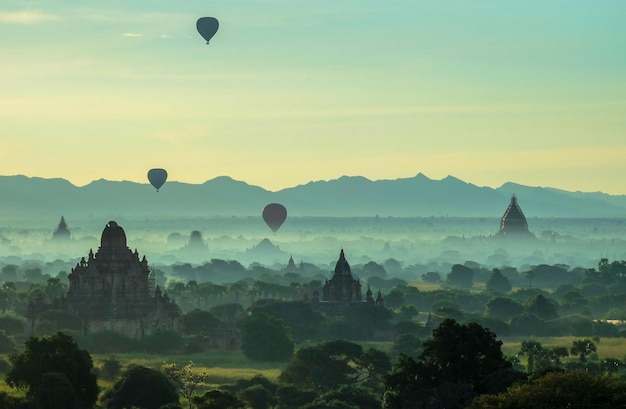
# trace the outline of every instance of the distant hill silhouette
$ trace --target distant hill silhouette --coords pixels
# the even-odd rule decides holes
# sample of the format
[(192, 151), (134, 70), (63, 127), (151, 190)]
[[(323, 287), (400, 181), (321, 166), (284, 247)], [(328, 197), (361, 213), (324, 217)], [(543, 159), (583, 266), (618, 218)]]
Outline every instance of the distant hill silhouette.
[(34, 219), (51, 218), (56, 221), (62, 214), (74, 218), (91, 217), (114, 220), (123, 217), (202, 217), (259, 216), (263, 207), (272, 201), (286, 205), (290, 216), (330, 216), (341, 217), (364, 216), (422, 217), (435, 216), (480, 217), (500, 217), (508, 206), (511, 195), (515, 194), (526, 217), (591, 218), (626, 217), (626, 195), (617, 196), (596, 192), (573, 192), (551, 188), (535, 187), (507, 183), (496, 189), (476, 186), (451, 176), (438, 180), (431, 179), (420, 173), (416, 177), (373, 181), (360, 177), (343, 177), (333, 180), (312, 182), (274, 192), (223, 176), (198, 184), (167, 182), (158, 193), (150, 184), (125, 181), (96, 180), (85, 186), (78, 187), (63, 179), (49, 179), (21, 176), (0, 176), (0, 219)]

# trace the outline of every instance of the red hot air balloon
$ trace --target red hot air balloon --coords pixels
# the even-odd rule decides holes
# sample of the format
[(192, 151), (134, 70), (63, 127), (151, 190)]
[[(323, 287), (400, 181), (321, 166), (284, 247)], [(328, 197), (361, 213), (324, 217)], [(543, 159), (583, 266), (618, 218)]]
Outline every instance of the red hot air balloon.
[(287, 216), (287, 212), (286, 208), (282, 205), (278, 203), (272, 203), (265, 206), (262, 212), (263, 219), (273, 232), (276, 232), (284, 222)]

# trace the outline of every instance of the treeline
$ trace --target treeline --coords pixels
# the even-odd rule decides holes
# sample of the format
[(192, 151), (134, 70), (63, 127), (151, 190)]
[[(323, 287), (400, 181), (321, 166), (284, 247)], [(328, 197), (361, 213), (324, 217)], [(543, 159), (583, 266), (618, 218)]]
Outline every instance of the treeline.
[[(594, 341), (587, 339), (575, 340), (571, 346), (542, 347), (540, 343), (532, 341), (522, 343), (520, 351), (514, 357), (504, 356), (496, 334), (476, 323), (462, 324), (447, 318), (429, 336), (393, 359), (383, 351), (344, 340), (327, 341), (301, 347), (292, 353), (276, 379), (271, 380), (259, 375), (220, 385), (207, 385), (207, 370), (194, 367), (193, 361), (183, 367), (169, 361), (153, 368), (140, 365), (124, 365), (114, 358), (105, 359), (99, 367), (95, 366), (89, 351), (80, 347), (70, 335), (60, 332), (47, 336), (29, 338), (21, 351), (11, 354), (9, 361), (0, 371), (5, 372), (5, 382), (11, 388), (20, 389), (21, 393), (0, 392), (0, 407), (8, 409), (44, 408), (121, 409), (131, 407), (150, 409), (226, 409), (230, 408), (275, 409), (483, 409), (540, 407), (545, 409), (578, 408), (613, 408), (626, 406), (626, 381), (623, 361), (609, 357), (601, 361), (588, 359), (595, 350)], [(98, 386), (98, 378), (108, 381), (103, 389)]]
[[(296, 342), (317, 341), (340, 338), (354, 341), (393, 340), (408, 333), (427, 334), (433, 326), (447, 318), (462, 322), (478, 322), (501, 336), (553, 336), (616, 337), (624, 335), (619, 326), (611, 323), (626, 319), (626, 261), (612, 261), (601, 259), (596, 268), (568, 268), (563, 265), (539, 265), (522, 272), (510, 267), (489, 270), (472, 262), (452, 265), (447, 273), (428, 272), (422, 275), (421, 282), (428, 290), (420, 290), (420, 281), (411, 283), (388, 275), (384, 265), (369, 262), (352, 271), (369, 270), (373, 274), (361, 281), (363, 294), (369, 288), (375, 294), (380, 290), (385, 304), (383, 308), (364, 303), (347, 309), (341, 314), (330, 314), (314, 305), (312, 298), (313, 293), (321, 294), (326, 277), (316, 273), (312, 275), (291, 271), (280, 271), (257, 265), (246, 268), (235, 261), (214, 260), (202, 266), (172, 265), (167, 272), (156, 269), (157, 284), (182, 308), (183, 335), (205, 341), (218, 327), (233, 326), (240, 330), (239, 320), (247, 312), (266, 313), (284, 321)], [(5, 331), (4, 336), (45, 335), (57, 330), (80, 331), (81, 323), (75, 312), (50, 309), (42, 313), (33, 329), (25, 319), (28, 303), (40, 297), (49, 302), (67, 293), (67, 274), (64, 270), (52, 277), (31, 266), (19, 266), (8, 264), (0, 269), (1, 277), (17, 279), (0, 283), (0, 331)], [(185, 271), (193, 271), (193, 277), (198, 278), (198, 271), (206, 271), (209, 267), (242, 278), (229, 282), (213, 282), (209, 280), (182, 280)], [(386, 265), (401, 268), (389, 259)]]

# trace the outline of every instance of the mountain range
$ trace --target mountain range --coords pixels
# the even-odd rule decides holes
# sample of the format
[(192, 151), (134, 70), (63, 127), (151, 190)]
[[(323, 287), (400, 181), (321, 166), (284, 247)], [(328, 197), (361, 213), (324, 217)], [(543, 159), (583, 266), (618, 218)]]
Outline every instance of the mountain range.
[(21, 176), (0, 176), (0, 220), (54, 218), (64, 215), (75, 218), (90, 217), (162, 217), (205, 217), (258, 216), (265, 205), (272, 202), (282, 203), (288, 210), (289, 216), (378, 217), (501, 217), (508, 206), (512, 195), (516, 196), (519, 204), (527, 218), (537, 217), (568, 218), (626, 218), (626, 195), (611, 195), (599, 192), (574, 192), (545, 187), (533, 187), (509, 182), (497, 188), (481, 187), (450, 176), (440, 180), (433, 180), (420, 173), (416, 177), (374, 181), (358, 176), (352, 177), (344, 176), (330, 181), (315, 181), (274, 192), (223, 176), (198, 184), (169, 181), (157, 192), (150, 184), (125, 181), (96, 180), (80, 188), (63, 179), (51, 179)]

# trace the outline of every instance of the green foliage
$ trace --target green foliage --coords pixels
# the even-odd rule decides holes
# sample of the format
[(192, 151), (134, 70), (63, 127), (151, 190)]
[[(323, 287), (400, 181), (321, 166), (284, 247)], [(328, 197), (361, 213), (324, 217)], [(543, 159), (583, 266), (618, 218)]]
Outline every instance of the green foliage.
[(499, 293), (506, 293), (511, 291), (512, 287), (509, 281), (498, 269), (494, 269), (492, 273), (486, 283), (486, 288), (487, 290)]
[(187, 335), (194, 335), (207, 336), (220, 324), (220, 320), (214, 316), (211, 312), (195, 309), (185, 314), (182, 317), (184, 332)]
[(71, 382), (65, 374), (57, 372), (48, 372), (43, 375), (41, 383), (37, 388), (36, 392), (39, 409), (81, 408), (77, 400), (77, 395)]
[(168, 404), (178, 403), (178, 393), (175, 387), (163, 373), (143, 366), (134, 366), (129, 368), (122, 374), (122, 378), (103, 394), (102, 401), (105, 405), (107, 409), (124, 409), (130, 407), (136, 407), (146, 409), (158, 409), (162, 406)]
[(253, 314), (258, 313), (262, 313), (274, 316), (283, 320), (286, 325), (290, 328), (290, 331), (296, 342), (303, 342), (307, 340), (314, 340), (319, 338), (324, 324), (324, 317), (318, 312), (313, 310), (310, 302), (297, 301), (261, 300), (254, 303), (250, 308)]
[(312, 409), (316, 408), (323, 409), (329, 408), (337, 409), (341, 408), (368, 409), (381, 409), (381, 401), (372, 391), (365, 388), (360, 388), (344, 385), (337, 388), (321, 394), (310, 403), (302, 407), (302, 409)]
[(440, 376), (448, 380), (470, 381), (473, 387), (481, 393), (484, 388), (482, 381), (485, 376), (502, 369), (510, 367), (509, 363), (505, 360), (501, 350), (502, 341), (497, 340), (494, 333), (475, 323), (470, 323), (465, 325), (459, 324), (453, 320), (445, 320), (438, 328), (434, 330), (432, 338), (424, 341), (423, 346), (424, 350), (419, 358), (427, 364), (437, 368)]
[(297, 351), (293, 359), (282, 372), (278, 378), (282, 382), (306, 390), (314, 390), (320, 392), (325, 392), (342, 385), (351, 385), (356, 386), (366, 384), (374, 387), (378, 387), (383, 378), (391, 368), (389, 357), (382, 352), (371, 348), (364, 352), (360, 345), (348, 341), (339, 340), (322, 343), (315, 346), (303, 348)]
[(416, 359), (422, 351), (422, 342), (419, 338), (414, 335), (410, 334), (404, 334), (397, 337), (394, 341), (391, 350), (390, 354), (391, 358), (394, 362), (399, 359), (400, 355), (405, 355), (410, 357)]
[(517, 302), (512, 299), (503, 297), (495, 297), (487, 303), (487, 317), (493, 318), (500, 319), (504, 321), (509, 321), (512, 317), (521, 314), (525, 308), (521, 304)]
[(115, 331), (109, 330), (97, 332), (89, 335), (89, 347), (92, 352), (101, 354), (116, 353), (124, 353), (137, 352), (141, 350), (141, 343), (137, 340)]
[(240, 396), (246, 403), (251, 409), (267, 409), (273, 406), (275, 402), (275, 398), (271, 392), (261, 385), (257, 385), (250, 386), (250, 387), (241, 392)]
[(179, 332), (168, 330), (164, 330), (162, 331), (158, 331), (150, 335), (144, 337), (141, 341), (142, 346), (145, 352), (153, 354), (164, 354), (173, 353), (182, 349), (184, 342), (182, 336)]
[(98, 398), (98, 389), (96, 376), (93, 372), (93, 365), (91, 357), (87, 351), (79, 349), (74, 339), (63, 333), (58, 332), (50, 336), (40, 338), (32, 337), (26, 341), (24, 351), (19, 354), (11, 355), (10, 360), (13, 366), (11, 370), (6, 376), (6, 382), (12, 387), (24, 389), (29, 400), (40, 403), (47, 399), (51, 399), (55, 387), (65, 390), (67, 403), (74, 402), (71, 407), (92, 407)]
[(277, 388), (275, 393), (277, 400), (276, 409), (286, 409), (299, 408), (312, 401), (319, 395), (314, 391), (310, 390), (306, 390), (290, 385), (285, 385)]
[(579, 356), (580, 362), (585, 362), (589, 354), (597, 350), (596, 345), (589, 339), (585, 339), (581, 340), (576, 340), (572, 343), (572, 347), (570, 349), (570, 353), (575, 356)]
[(432, 338), (424, 341), (423, 350), (417, 360), (402, 355), (393, 373), (387, 377), (384, 408), (442, 408), (459, 409), (471, 401), (474, 396), (487, 392), (503, 390), (522, 376), (513, 371), (510, 364), (504, 357), (501, 350), (502, 342), (496, 340), (495, 334), (475, 323), (462, 325), (453, 320), (445, 320), (433, 332)]
[(295, 345), (293, 341), (288, 327), (284, 324), (283, 320), (266, 314), (253, 314), (246, 317), (239, 323), (242, 331), (242, 344), (241, 349), (245, 356), (253, 360), (261, 362), (266, 361), (288, 361), (293, 355)]
[(555, 301), (548, 298), (541, 294), (539, 294), (528, 303), (527, 310), (528, 313), (537, 315), (540, 318), (544, 320), (551, 320), (557, 318), (558, 314), (558, 305)]
[(4, 331), (0, 331), (0, 354), (11, 354), (15, 352), (17, 347), (16, 343), (13, 337)]
[(466, 266), (459, 264), (454, 264), (449, 272), (446, 277), (446, 284), (453, 287), (468, 289), (473, 286), (474, 275), (474, 271), (470, 268)]
[(26, 321), (24, 318), (10, 315), (0, 316), (0, 331), (6, 331), (7, 334), (12, 335), (17, 335), (23, 333), (26, 327)]
[(33, 407), (31, 403), (21, 397), (11, 396), (5, 392), (0, 392), (0, 408), (5, 409), (32, 409)]
[(120, 374), (122, 370), (122, 365), (120, 361), (114, 358), (107, 358), (103, 360), (103, 361), (100, 373), (103, 379), (110, 381), (115, 380)]
[(353, 340), (371, 340), (375, 331), (384, 331), (389, 328), (392, 315), (392, 311), (384, 307), (375, 305), (370, 303), (363, 303), (351, 306), (345, 310), (344, 315), (335, 317), (329, 320), (328, 337), (331, 338)]
[(522, 409), (533, 408), (548, 409), (579, 408), (610, 409), (626, 406), (626, 383), (621, 379), (614, 376), (600, 375), (594, 375), (584, 371), (569, 371), (565, 372), (551, 372), (528, 383), (520, 384), (509, 389), (497, 395), (486, 395), (480, 396), (468, 406), (468, 409)]
[(41, 313), (39, 317), (41, 321), (50, 322), (55, 330), (80, 330), (82, 326), (81, 321), (79, 317), (76, 313), (65, 310), (55, 309), (51, 309), (45, 311)]
[(510, 327), (511, 333), (516, 334), (523, 334), (533, 336), (542, 336), (548, 334), (548, 328), (545, 321), (540, 318), (534, 314), (525, 313), (517, 316), (512, 317), (510, 323)]
[(9, 372), (11, 368), (11, 364), (5, 359), (2, 357), (0, 357), (0, 372), (1, 374), (5, 374)]
[(197, 409), (245, 409), (245, 403), (233, 394), (229, 392), (219, 390), (206, 391), (202, 396), (193, 396), (193, 403)]
[(204, 382), (207, 376), (207, 372), (205, 370), (197, 371), (194, 370), (194, 363), (191, 361), (182, 367), (174, 363), (167, 363), (162, 365), (162, 371), (167, 376), (178, 386), (179, 392), (189, 403), (189, 409), (192, 409), (192, 399), (198, 389)]

